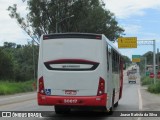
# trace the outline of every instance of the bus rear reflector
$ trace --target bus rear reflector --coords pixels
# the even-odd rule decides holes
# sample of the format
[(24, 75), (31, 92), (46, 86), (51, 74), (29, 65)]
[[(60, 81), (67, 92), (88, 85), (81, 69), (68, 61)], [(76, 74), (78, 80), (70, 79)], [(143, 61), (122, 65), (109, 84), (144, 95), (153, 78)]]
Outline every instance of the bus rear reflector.
[(44, 83), (43, 76), (39, 78), (39, 82), (38, 86), (39, 84), (38, 89), (39, 87), (38, 91), (40, 94), (44, 94), (45, 95)]
[(99, 96), (104, 94), (105, 90), (105, 83), (104, 79), (100, 77), (99, 82), (97, 94)]

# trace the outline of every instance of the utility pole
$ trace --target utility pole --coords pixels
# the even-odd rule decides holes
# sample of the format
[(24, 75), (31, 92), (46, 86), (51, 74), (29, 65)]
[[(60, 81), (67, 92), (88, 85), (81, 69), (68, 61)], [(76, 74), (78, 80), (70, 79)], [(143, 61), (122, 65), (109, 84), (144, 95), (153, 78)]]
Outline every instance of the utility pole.
[(35, 72), (35, 59), (34, 46), (34, 41), (32, 39), (32, 43), (33, 55), (33, 72), (34, 76), (33, 74), (34, 80), (36, 79)]
[(159, 48), (157, 48), (157, 60), (158, 70), (159, 72)]
[(154, 78), (154, 85), (156, 82), (156, 47), (155, 40), (153, 40), (153, 66)]
[(146, 70), (147, 58), (145, 56), (145, 76), (146, 74)]

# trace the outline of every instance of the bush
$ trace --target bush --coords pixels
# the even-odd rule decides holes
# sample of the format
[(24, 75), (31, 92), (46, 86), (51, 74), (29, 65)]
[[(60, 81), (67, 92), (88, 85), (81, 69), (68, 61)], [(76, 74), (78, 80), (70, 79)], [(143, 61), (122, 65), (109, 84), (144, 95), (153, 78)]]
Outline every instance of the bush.
[(35, 81), (31, 80), (30, 81), (22, 82), (16, 82), (2, 81), (0, 83), (0, 95), (14, 94), (17, 93), (27, 92), (34, 91), (33, 83), (35, 83)]
[(152, 84), (154, 80), (153, 79), (146, 76), (143, 76), (141, 79), (141, 84), (144, 85), (148, 85)]
[(153, 84), (149, 85), (148, 90), (149, 92), (154, 93), (160, 93), (160, 81), (156, 81), (158, 82), (155, 84)]

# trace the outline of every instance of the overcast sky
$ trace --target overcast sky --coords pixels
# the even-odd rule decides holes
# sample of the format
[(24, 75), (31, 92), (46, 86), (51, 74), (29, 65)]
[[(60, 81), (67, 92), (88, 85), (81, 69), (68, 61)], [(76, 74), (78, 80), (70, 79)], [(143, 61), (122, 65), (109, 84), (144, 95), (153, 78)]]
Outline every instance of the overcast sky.
[(0, 45), (3, 45), (3, 42), (7, 41), (8, 42), (14, 42), (18, 44), (26, 44), (27, 38), (30, 39), (20, 27), (17, 23), (16, 20), (10, 18), (9, 13), (7, 10), (8, 6), (10, 6), (14, 4), (15, 2), (18, 6), (18, 9), (20, 13), (25, 14), (26, 12), (25, 7), (26, 9), (26, 4), (25, 4), (20, 0), (0, 0), (0, 29), (1, 27), (0, 34)]
[[(106, 5), (105, 7), (115, 14), (117, 20), (120, 26), (124, 28), (125, 30), (126, 37), (136, 37), (139, 39), (151, 40), (155, 39), (157, 44), (157, 47), (160, 48), (160, 41), (159, 43), (160, 37), (160, 0), (104, 0), (104, 1)], [(26, 3), (23, 3), (22, 0), (0, 0), (0, 29), (1, 27), (0, 34), (0, 45), (2, 46), (4, 41), (10, 42), (14, 42), (18, 44), (26, 44), (28, 40), (29, 41), (30, 37), (20, 28), (16, 21), (17, 20), (12, 19), (9, 17), (9, 13), (7, 10), (8, 6), (13, 5), (15, 2), (18, 6), (18, 10), (21, 14), (25, 15), (27, 12), (26, 7)], [(131, 58), (132, 53), (133, 54), (139, 54), (141, 55), (148, 51), (152, 51), (152, 46), (138, 46), (138, 48), (136, 49), (121, 49), (122, 54), (127, 55)]]

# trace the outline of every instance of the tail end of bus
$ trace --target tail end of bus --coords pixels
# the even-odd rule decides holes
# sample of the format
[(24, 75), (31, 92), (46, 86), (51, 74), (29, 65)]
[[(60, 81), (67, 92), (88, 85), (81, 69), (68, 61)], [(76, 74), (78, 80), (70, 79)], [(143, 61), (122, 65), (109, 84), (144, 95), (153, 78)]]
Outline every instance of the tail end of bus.
[(38, 105), (45, 105), (46, 104), (45, 101), (45, 94), (44, 81), (43, 76), (41, 76), (38, 81), (38, 88), (37, 86), (38, 90), (37, 95), (38, 100), (37, 98), (38, 102)]

